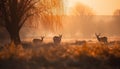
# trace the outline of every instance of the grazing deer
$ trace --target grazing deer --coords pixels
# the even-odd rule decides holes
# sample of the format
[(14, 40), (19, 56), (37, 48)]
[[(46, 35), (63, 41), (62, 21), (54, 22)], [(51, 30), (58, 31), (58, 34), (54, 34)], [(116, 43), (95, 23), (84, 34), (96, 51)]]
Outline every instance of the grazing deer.
[(100, 33), (98, 34), (95, 33), (96, 36), (98, 41), (100, 42), (107, 43), (108, 41), (107, 42), (107, 37), (100, 37), (101, 34)]
[(60, 44), (62, 36), (63, 35), (58, 35), (60, 36), (55, 36), (54, 35), (53, 40), (55, 44)]
[(33, 43), (38, 44), (43, 42), (44, 36), (42, 36), (41, 39), (33, 39)]
[(86, 41), (85, 40), (81, 41), (78, 41), (78, 39), (75, 43), (75, 44), (80, 45), (86, 44)]

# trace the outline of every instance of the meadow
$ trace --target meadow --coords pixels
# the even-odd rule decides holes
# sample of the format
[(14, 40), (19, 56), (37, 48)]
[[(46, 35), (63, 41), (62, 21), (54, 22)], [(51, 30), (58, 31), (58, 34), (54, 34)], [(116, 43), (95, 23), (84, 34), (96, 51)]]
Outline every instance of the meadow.
[(73, 43), (61, 43), (60, 45), (56, 45), (52, 43), (42, 43), (37, 45), (32, 43), (26, 44), (24, 44), (16, 46), (15, 45), (14, 43), (8, 44), (0, 48), (0, 69), (120, 69), (120, 45), (119, 43), (109, 44), (102, 44), (97, 42), (93, 43), (91, 42), (87, 42), (81, 45)]

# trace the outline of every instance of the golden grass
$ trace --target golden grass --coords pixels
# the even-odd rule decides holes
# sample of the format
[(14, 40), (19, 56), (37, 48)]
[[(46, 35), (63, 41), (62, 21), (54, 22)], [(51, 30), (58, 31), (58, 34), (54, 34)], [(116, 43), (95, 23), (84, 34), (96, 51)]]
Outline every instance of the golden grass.
[[(33, 46), (29, 48), (23, 48), (23, 46), (21, 45), (15, 46), (14, 43), (9, 44), (11, 45), (6, 45), (0, 52), (0, 61), (4, 62), (3, 61), (4, 59), (5, 64), (9, 66), (8, 62), (11, 62), (13, 60), (20, 62), (24, 62), (29, 68), (27, 69), (31, 69), (31, 64), (32, 62), (33, 67), (37, 67), (33, 65), (37, 64), (38, 66), (38, 68), (42, 66), (42, 67), (51, 66), (56, 67), (56, 63), (58, 67), (60, 65), (62, 66), (67, 68), (65, 69), (69, 69), (70, 65), (71, 66), (76, 69), (77, 68), (85, 69), (87, 68), (92, 69), (96, 69), (98, 67), (99, 67), (98, 69), (107, 69), (120, 68), (119, 64), (120, 60), (120, 45), (118, 44), (114, 44), (113, 46), (103, 45), (105, 44), (101, 45), (100, 43), (87, 43), (81, 46), (77, 45), (66, 44), (62, 44), (57, 46), (53, 45), (54, 46), (50, 45), (46, 46), (46, 44), (45, 44), (38, 46)], [(26, 65), (23, 65), (23, 67), (26, 67)], [(17, 63), (13, 63), (13, 65), (15, 64)], [(1, 62), (0, 66), (2, 64)], [(4, 69), (4, 67), (2, 68)], [(111, 67), (112, 66), (114, 67)]]

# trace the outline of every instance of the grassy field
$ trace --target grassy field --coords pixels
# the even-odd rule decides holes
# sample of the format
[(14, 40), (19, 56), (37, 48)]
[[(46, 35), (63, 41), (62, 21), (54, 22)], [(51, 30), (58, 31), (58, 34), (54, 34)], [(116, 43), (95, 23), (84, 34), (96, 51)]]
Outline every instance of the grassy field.
[(112, 45), (108, 45), (97, 43), (91, 43), (87, 42), (87, 43), (80, 45), (73, 44), (67, 43), (66, 43), (59, 45), (55, 45), (51, 43), (45, 43), (37, 45), (32, 44), (28, 44), (28, 46), (22, 45), (15, 46), (14, 43), (8, 44), (10, 45), (6, 45), (3, 47), (1, 47), (0, 52), (0, 69), (120, 69), (120, 44), (115, 43)]

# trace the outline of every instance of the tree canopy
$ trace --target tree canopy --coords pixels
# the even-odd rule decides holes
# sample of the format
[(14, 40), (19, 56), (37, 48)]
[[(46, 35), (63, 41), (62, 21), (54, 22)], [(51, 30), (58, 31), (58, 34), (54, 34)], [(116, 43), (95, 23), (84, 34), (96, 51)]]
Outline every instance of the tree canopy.
[[(58, 24), (60, 25), (61, 22), (59, 22), (60, 18), (58, 15), (59, 12), (59, 15), (61, 11), (58, 11), (62, 9), (59, 9), (63, 7), (61, 7), (62, 5), (62, 0), (0, 0), (0, 19), (4, 22), (0, 22), (0, 24), (6, 28), (10, 35), (11, 40), (15, 42), (15, 44), (17, 44), (21, 42), (20, 39), (19, 32), (20, 30), (26, 22), (26, 21), (32, 17), (39, 18), (44, 22), (40, 22), (44, 24), (46, 25), (44, 26), (50, 27), (55, 24), (57, 25)], [(28, 24), (26, 25), (30, 25), (32, 24)]]

